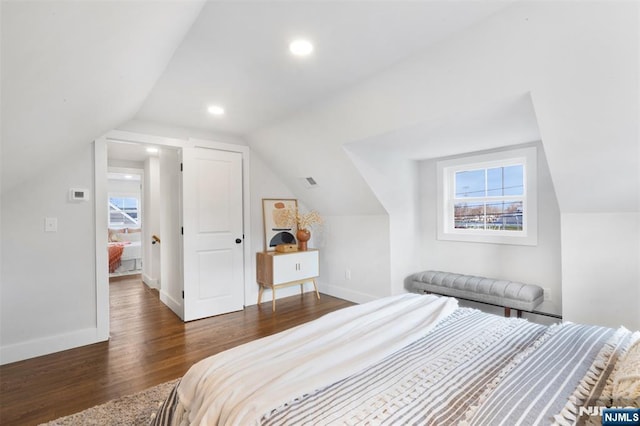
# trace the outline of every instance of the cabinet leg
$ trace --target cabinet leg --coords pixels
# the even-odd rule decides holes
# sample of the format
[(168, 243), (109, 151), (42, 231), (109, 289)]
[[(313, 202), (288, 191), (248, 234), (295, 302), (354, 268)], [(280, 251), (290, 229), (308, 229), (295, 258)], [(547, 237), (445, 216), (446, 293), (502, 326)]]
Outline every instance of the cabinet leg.
[(318, 299), (320, 299), (320, 297), (319, 293), (315, 279), (312, 280), (314, 287), (315, 291)]
[(304, 283), (300, 283), (301, 296), (302, 295), (304, 294)]
[(258, 303), (258, 305), (261, 304), (262, 297), (264, 289), (265, 288), (261, 285), (259, 285)]
[(276, 310), (276, 289), (274, 285), (272, 288), (272, 312), (275, 312)]

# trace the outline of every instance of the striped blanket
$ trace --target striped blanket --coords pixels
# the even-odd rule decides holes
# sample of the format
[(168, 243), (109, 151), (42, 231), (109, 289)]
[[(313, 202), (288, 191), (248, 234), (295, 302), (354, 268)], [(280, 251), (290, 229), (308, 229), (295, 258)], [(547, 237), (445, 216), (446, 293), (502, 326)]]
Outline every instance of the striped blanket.
[[(265, 425), (402, 424), (462, 425), (571, 424), (581, 420), (579, 409), (590, 398), (597, 398), (595, 390), (604, 388), (619, 356), (634, 338), (629, 331), (567, 323), (549, 327), (530, 323), (524, 320), (505, 318), (487, 314), (472, 309), (460, 308), (439, 322), (431, 331), (388, 356), (363, 368), (359, 372), (304, 393), (265, 412), (258, 422)], [(172, 419), (174, 410), (181, 410), (175, 391), (159, 412), (155, 424), (171, 424), (177, 417), (185, 420), (180, 413)]]

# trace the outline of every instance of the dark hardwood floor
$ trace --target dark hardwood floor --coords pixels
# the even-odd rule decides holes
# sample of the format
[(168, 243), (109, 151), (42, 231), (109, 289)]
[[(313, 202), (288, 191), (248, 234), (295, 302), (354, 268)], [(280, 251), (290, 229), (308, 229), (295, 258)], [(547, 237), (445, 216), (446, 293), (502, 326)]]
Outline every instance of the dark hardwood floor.
[(6, 365), (0, 367), (0, 425), (33, 425), (74, 413), (118, 397), (137, 392), (183, 375), (192, 364), (208, 356), (249, 341), (287, 329), (352, 304), (343, 300), (324, 295), (318, 301), (313, 293), (278, 300), (276, 313), (272, 313), (270, 302), (257, 306), (251, 306), (242, 311), (191, 322), (185, 324), (159, 300), (157, 291), (149, 289), (141, 281), (139, 276), (118, 278), (110, 283), (111, 319), (111, 337), (109, 341)]

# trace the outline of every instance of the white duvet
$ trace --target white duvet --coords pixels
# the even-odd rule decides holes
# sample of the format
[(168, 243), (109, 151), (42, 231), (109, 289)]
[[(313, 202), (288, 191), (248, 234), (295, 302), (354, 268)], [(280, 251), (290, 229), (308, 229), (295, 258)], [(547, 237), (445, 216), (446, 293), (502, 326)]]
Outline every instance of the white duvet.
[(178, 388), (179, 405), (176, 411), (175, 424), (188, 425), (241, 425), (258, 424), (264, 414), (285, 403), (352, 375), (422, 337), (441, 320), (458, 308), (455, 299), (413, 294), (403, 294), (336, 311), (316, 320), (277, 334), (248, 343), (205, 359), (194, 365), (183, 378)]
[(123, 247), (124, 249), (121, 258), (123, 260), (140, 259), (142, 256), (142, 249), (140, 241), (134, 241), (127, 245)]

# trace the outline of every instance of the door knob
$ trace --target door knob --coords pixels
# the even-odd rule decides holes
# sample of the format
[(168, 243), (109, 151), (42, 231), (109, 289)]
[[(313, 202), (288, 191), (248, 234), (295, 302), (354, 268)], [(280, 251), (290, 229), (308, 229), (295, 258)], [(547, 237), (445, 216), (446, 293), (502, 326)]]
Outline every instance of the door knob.
[(235, 240), (236, 244), (239, 244), (243, 241), (239, 238), (238, 238)]

